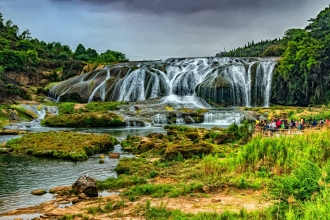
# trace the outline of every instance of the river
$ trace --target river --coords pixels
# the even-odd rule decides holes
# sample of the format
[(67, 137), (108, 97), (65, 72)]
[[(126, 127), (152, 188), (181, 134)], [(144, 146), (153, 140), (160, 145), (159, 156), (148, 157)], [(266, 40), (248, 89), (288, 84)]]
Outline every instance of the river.
[[(75, 161), (47, 158), (41, 158), (24, 155), (14, 156), (6, 154), (0, 156), (0, 214), (14, 209), (32, 206), (52, 199), (53, 195), (49, 193), (41, 196), (33, 196), (30, 191), (37, 189), (43, 189), (47, 191), (55, 186), (72, 185), (82, 174), (89, 174), (95, 177), (99, 180), (103, 180), (110, 177), (116, 177), (115, 169), (120, 159), (114, 159), (106, 157), (104, 164), (99, 164), (100, 155), (95, 155), (84, 161)], [(90, 133), (105, 133), (113, 135), (118, 139), (123, 139), (128, 135), (137, 135), (144, 136), (148, 134), (156, 132), (165, 134), (165, 130), (161, 127), (141, 127), (139, 128), (119, 128), (115, 129), (107, 128), (97, 128), (69, 129), (71, 130)], [(112, 152), (120, 152), (122, 157), (132, 157), (132, 155), (121, 151), (121, 146), (117, 145)], [(43, 132), (53, 130), (67, 130), (67, 128), (60, 129), (56, 128), (36, 128), (32, 131), (39, 132)], [(18, 136), (8, 135), (0, 136), (0, 143), (7, 141)]]

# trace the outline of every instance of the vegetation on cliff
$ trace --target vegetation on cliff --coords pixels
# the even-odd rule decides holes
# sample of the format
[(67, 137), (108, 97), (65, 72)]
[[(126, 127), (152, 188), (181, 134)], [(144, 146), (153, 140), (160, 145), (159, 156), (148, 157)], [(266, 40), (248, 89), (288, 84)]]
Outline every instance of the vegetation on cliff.
[(24, 135), (20, 138), (12, 139), (6, 143), (5, 147), (10, 148), (12, 153), (23, 153), (30, 154), (36, 156), (42, 156), (76, 160), (86, 160), (90, 154), (91, 155), (101, 152), (107, 152), (113, 149), (114, 146), (117, 142), (115, 138), (109, 135), (89, 134), (74, 132), (69, 132), (64, 131), (60, 132), (52, 132), (30, 133)]
[(324, 104), (330, 102), (330, 65), (329, 61), (330, 53), (330, 28), (329, 24), (330, 14), (330, 6), (328, 6), (315, 17), (309, 20), (310, 24), (304, 29), (294, 28), (287, 30), (281, 39), (267, 40), (255, 43), (253, 42), (244, 47), (241, 47), (225, 53), (218, 54), (218, 56), (256, 57), (273, 56), (277, 56), (281, 57), (273, 78), (272, 99), (272, 103), (287, 105), (301, 105), (306, 106), (312, 104)]

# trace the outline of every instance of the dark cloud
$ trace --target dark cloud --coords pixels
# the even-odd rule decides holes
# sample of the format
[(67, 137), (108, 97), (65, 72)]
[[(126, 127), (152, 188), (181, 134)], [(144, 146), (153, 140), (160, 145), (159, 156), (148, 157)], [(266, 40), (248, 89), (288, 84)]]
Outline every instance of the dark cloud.
[(290, 9), (291, 6), (299, 7), (306, 3), (309, 0), (51, 0), (56, 2), (70, 1), (90, 3), (91, 5), (100, 6), (112, 5), (119, 8), (134, 12), (141, 12), (146, 11), (158, 14), (170, 12), (175, 13), (181, 13), (186, 14), (197, 13), (205, 11), (217, 11), (221, 12), (236, 11), (244, 10), (245, 11), (254, 11), (262, 9), (272, 9), (276, 10), (280, 8), (281, 9)]

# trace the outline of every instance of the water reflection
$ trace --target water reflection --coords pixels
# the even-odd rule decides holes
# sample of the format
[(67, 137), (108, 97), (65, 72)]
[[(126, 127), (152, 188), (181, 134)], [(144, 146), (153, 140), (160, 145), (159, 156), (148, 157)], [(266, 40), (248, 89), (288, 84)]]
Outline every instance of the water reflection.
[[(23, 155), (14, 156), (6, 154), (7, 155), (0, 155), (0, 213), (17, 208), (27, 207), (38, 204), (42, 202), (51, 200), (54, 196), (48, 193), (41, 196), (32, 196), (30, 192), (35, 189), (41, 189), (48, 190), (56, 186), (65, 185), (72, 185), (81, 175), (86, 174), (92, 175), (99, 180), (103, 180), (109, 177), (116, 177), (115, 169), (120, 159), (115, 159), (107, 157), (103, 158), (105, 162), (104, 164), (99, 164), (100, 155), (95, 155), (84, 161), (73, 162), (75, 161), (46, 158), (40, 158)], [(120, 152), (122, 157), (132, 157), (132, 154), (121, 152), (121, 146), (117, 145), (114, 150), (114, 152)]]

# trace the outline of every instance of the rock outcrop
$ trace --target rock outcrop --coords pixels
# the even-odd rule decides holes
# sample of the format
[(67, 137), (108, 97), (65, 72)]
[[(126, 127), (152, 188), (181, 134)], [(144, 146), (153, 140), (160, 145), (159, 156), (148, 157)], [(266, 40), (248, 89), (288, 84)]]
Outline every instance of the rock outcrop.
[(79, 177), (77, 181), (72, 185), (73, 190), (74, 190), (79, 194), (84, 193), (86, 196), (91, 197), (96, 197), (98, 196), (97, 185), (97, 180), (94, 178), (88, 175), (84, 175), (80, 177)]

